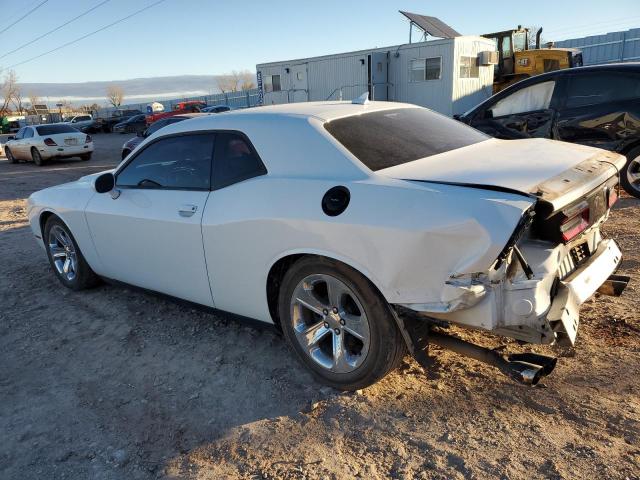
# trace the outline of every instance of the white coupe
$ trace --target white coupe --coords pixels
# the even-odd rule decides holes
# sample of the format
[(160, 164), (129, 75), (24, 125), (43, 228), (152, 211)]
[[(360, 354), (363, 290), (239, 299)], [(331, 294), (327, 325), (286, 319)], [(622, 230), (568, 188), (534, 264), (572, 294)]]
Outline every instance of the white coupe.
[[(625, 287), (625, 278), (611, 277), (622, 257), (614, 240), (601, 238), (600, 229), (617, 197), (618, 174), (626, 158), (608, 151), (542, 139), (504, 141), (490, 138), (476, 130), (424, 108), (398, 103), (323, 102), (271, 106), (187, 120), (164, 128), (143, 141), (116, 169), (31, 194), (27, 210), (33, 233), (46, 252), (58, 280), (75, 291), (97, 284), (100, 278), (111, 279), (279, 326), (300, 360), (325, 383), (341, 389), (357, 389), (374, 383), (397, 365), (408, 348), (415, 353), (422, 347), (414, 332), (415, 320), (433, 329), (432, 339), (443, 339), (438, 329), (450, 323), (535, 343), (575, 342), (579, 305), (600, 288), (618, 294)], [(530, 357), (514, 359), (523, 380), (533, 381), (553, 367)]]
[(36, 165), (41, 166), (50, 159), (77, 157), (85, 161), (90, 160), (94, 149), (92, 137), (67, 124), (43, 124), (23, 127), (14, 136), (10, 136), (5, 146), (5, 155), (10, 163), (16, 163), (22, 160), (28, 161), (32, 160)]

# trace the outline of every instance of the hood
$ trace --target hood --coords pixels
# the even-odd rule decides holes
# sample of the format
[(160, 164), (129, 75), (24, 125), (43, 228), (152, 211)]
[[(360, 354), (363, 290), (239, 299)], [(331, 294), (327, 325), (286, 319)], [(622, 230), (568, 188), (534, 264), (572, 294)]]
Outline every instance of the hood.
[(597, 182), (601, 183), (615, 174), (624, 166), (625, 160), (623, 156), (596, 148), (545, 139), (502, 140), (493, 139), (400, 165), (377, 171), (376, 173), (396, 179), (443, 183), (505, 190), (540, 197), (552, 202), (570, 191), (576, 192), (585, 188), (594, 188)]

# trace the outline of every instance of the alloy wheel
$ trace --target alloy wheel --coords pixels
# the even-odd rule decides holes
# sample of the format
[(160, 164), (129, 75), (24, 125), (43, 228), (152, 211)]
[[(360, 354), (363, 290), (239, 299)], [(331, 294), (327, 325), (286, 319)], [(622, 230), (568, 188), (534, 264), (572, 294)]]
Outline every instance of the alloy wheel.
[(65, 230), (58, 225), (54, 225), (49, 232), (48, 245), (49, 251), (58, 274), (68, 281), (73, 281), (77, 274), (77, 254), (73, 242)]
[(640, 156), (639, 156), (630, 161), (626, 171), (627, 179), (629, 185), (635, 192), (635, 197), (640, 197)]
[(290, 303), (291, 319), (297, 341), (312, 360), (320, 366), (334, 373), (348, 373), (354, 371), (364, 362), (370, 346), (370, 331), (368, 318), (362, 305), (355, 292), (339, 279), (325, 274), (312, 274), (300, 281), (294, 290)]

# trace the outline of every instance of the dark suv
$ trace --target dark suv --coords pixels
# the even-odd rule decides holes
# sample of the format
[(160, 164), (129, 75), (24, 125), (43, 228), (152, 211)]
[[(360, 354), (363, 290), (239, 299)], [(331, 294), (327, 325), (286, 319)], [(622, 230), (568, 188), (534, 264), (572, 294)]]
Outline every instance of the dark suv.
[(633, 196), (640, 198), (640, 63), (626, 63), (573, 68), (546, 73), (521, 81), (504, 90), (462, 115), (458, 119), (494, 137), (505, 139), (513, 139), (537, 137), (548, 138), (597, 147), (621, 153), (627, 157), (626, 171), (621, 175), (621, 182), (625, 190)]

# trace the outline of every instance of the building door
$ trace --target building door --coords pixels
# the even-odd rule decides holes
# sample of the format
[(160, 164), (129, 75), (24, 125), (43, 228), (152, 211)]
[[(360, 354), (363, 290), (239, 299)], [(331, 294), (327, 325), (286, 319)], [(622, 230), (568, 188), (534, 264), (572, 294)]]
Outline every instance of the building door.
[(291, 89), (289, 92), (289, 102), (305, 102), (309, 100), (308, 89), (307, 64), (300, 64), (291, 66)]
[(388, 52), (373, 52), (370, 57), (371, 64), (370, 67), (370, 77), (369, 81), (370, 85), (370, 98), (373, 100), (388, 100)]

